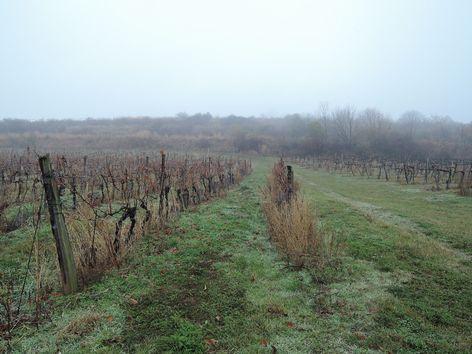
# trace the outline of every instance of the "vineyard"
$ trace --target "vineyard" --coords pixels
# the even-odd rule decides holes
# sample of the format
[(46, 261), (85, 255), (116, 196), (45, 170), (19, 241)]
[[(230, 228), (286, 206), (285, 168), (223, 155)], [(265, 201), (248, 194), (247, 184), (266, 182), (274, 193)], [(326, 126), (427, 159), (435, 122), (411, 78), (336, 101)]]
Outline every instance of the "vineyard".
[[(56, 281), (60, 270), (64, 292), (74, 292), (99, 276), (108, 269), (118, 266), (145, 232), (156, 231), (169, 232), (167, 224), (182, 212), (213, 198), (222, 196), (233, 186), (239, 183), (251, 170), (251, 162), (247, 160), (206, 156), (200, 157), (159, 154), (103, 154), (99, 153), (83, 156), (78, 154), (37, 156), (28, 150), (22, 153), (1, 153), (0, 160), (0, 233), (24, 232), (30, 244), (26, 269), (17, 269), (14, 264), (3, 264), (8, 267), (0, 273), (2, 288), (0, 327), (7, 335), (23, 322), (38, 322), (43, 315), (42, 303), (57, 286)], [(51, 242), (53, 234), (56, 241), (57, 257)]]
[[(18, 352), (49, 351), (77, 352), (95, 350), (126, 352), (328, 352), (373, 351), (467, 352), (470, 347), (468, 310), (471, 305), (470, 255), (471, 241), (469, 216), (472, 211), (471, 198), (458, 195), (463, 170), (465, 187), (469, 165), (443, 163), (441, 170), (452, 166), (452, 173), (441, 171), (438, 191), (432, 161), (427, 174), (422, 166), (410, 163), (416, 171), (405, 180), (404, 165), (343, 159), (332, 160), (255, 158), (180, 155), (171, 153), (69, 154), (37, 155), (29, 151), (2, 153), (2, 203), (0, 243), (1, 294), (0, 301), (0, 350)], [(72, 288), (66, 267), (61, 268), (63, 250), (56, 240), (62, 214), (77, 278), (77, 289)], [(55, 189), (60, 200), (60, 209), (51, 199)]]
[(450, 190), (456, 190), (461, 196), (472, 196), (472, 161), (436, 161), (432, 160), (418, 161), (382, 160), (337, 157), (327, 158), (305, 158), (296, 157), (291, 160), (303, 167), (309, 167), (317, 169), (323, 169), (329, 172), (355, 176), (364, 176), (368, 178), (374, 178), (406, 184), (418, 184), (430, 185), (431, 191)]

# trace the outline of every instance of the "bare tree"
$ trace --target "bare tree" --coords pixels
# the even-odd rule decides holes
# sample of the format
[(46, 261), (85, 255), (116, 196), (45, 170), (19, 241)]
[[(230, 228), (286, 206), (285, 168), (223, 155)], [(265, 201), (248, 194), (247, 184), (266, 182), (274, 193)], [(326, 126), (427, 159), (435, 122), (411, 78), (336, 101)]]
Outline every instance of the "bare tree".
[(336, 130), (336, 134), (340, 140), (341, 144), (351, 149), (353, 142), (353, 134), (355, 118), (355, 109), (349, 105), (344, 108), (335, 110), (333, 113), (333, 123)]
[(409, 138), (413, 138), (416, 134), (421, 125), (425, 121), (425, 117), (420, 111), (411, 110), (402, 114), (398, 121), (399, 126), (401, 130), (405, 129), (404, 130)]
[(328, 138), (328, 129), (330, 117), (329, 116), (329, 106), (328, 102), (321, 102), (319, 106), (319, 117), (320, 121), (323, 131), (323, 135), (325, 142)]

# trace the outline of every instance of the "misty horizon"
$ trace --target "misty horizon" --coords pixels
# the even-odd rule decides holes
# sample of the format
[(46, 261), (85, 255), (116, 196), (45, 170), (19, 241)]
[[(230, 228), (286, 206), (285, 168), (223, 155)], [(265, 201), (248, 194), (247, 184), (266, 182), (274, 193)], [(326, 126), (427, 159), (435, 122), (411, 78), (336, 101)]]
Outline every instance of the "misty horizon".
[[(152, 119), (187, 118), (202, 116), (211, 116), (212, 119), (227, 119), (232, 117), (248, 119), (278, 119), (291, 118), (314, 119), (319, 119), (321, 114), (319, 110), (312, 112), (297, 112), (287, 113), (283, 115), (276, 115), (270, 116), (262, 114), (256, 115), (240, 115), (236, 114), (220, 115), (214, 114), (210, 112), (180, 112), (168, 115), (134, 115), (136, 116), (121, 115), (105, 117), (65, 117), (40, 117), (36, 118), (20, 117), (0, 117), (0, 121), (9, 120), (15, 120), (33, 122), (42, 122), (66, 120), (72, 121), (101, 120), (139, 119)], [(335, 112), (346, 107), (352, 108), (356, 114), (361, 114), (367, 110), (373, 110), (378, 111), (383, 114), (383, 117), (394, 122), (398, 121), (402, 116), (412, 112), (418, 113), (420, 117), (425, 120), (444, 119), (448, 119), (456, 123), (471, 124), (472, 120), (462, 122), (448, 115), (431, 114), (429, 115), (414, 109), (406, 110), (397, 116), (393, 116), (386, 112), (382, 112), (373, 107), (367, 107), (362, 109), (358, 109), (351, 105), (340, 106), (332, 107), (328, 114), (331, 115)]]

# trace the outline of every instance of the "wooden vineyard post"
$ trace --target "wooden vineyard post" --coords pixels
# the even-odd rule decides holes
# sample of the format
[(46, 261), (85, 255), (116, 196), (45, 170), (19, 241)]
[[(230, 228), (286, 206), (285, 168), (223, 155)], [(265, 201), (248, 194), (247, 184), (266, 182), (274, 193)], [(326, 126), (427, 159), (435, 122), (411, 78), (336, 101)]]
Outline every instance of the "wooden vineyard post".
[(290, 203), (293, 192), (293, 171), (292, 166), (288, 165), (287, 166), (287, 180), (288, 184), (287, 197), (287, 201)]
[(82, 189), (82, 193), (85, 194), (86, 194), (87, 182), (86, 183), (87, 167), (87, 155), (83, 156), (83, 169), (81, 181), (82, 183), (81, 187)]
[(59, 193), (56, 181), (54, 177), (49, 155), (48, 154), (39, 158), (39, 162), (42, 175), (44, 190), (50, 216), (50, 221), (52, 230), (55, 240), (62, 281), (64, 292), (68, 294), (78, 291), (78, 281), (76, 268), (71, 245), (66, 225)]
[(429, 156), (426, 161), (425, 177), (425, 184), (429, 183), (428, 182), (429, 166)]
[(161, 164), (160, 179), (159, 183), (160, 187), (159, 204), (158, 215), (160, 219), (161, 226), (165, 225), (164, 224), (163, 215), (162, 217), (163, 212), (165, 191), (164, 192), (165, 172), (165, 165), (166, 157), (165, 152), (161, 150)]

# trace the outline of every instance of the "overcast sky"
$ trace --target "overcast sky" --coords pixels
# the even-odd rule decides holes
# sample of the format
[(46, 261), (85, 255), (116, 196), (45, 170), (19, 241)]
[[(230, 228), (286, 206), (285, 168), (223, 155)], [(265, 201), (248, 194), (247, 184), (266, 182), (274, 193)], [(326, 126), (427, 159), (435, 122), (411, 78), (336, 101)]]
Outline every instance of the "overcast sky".
[(80, 0), (74, 1), (54, 0), (0, 0), (0, 117), (36, 118), (73, 118), (139, 115), (173, 115), (179, 112), (208, 112), (218, 115), (280, 115), (297, 112), (316, 112), (320, 102), (326, 101), (333, 107), (351, 104), (357, 108), (376, 107), (396, 117), (405, 110), (416, 109), (428, 114), (448, 115), (457, 120), (468, 122), (472, 120), (472, 0), (338, 0), (197, 0), (127, 0)]

